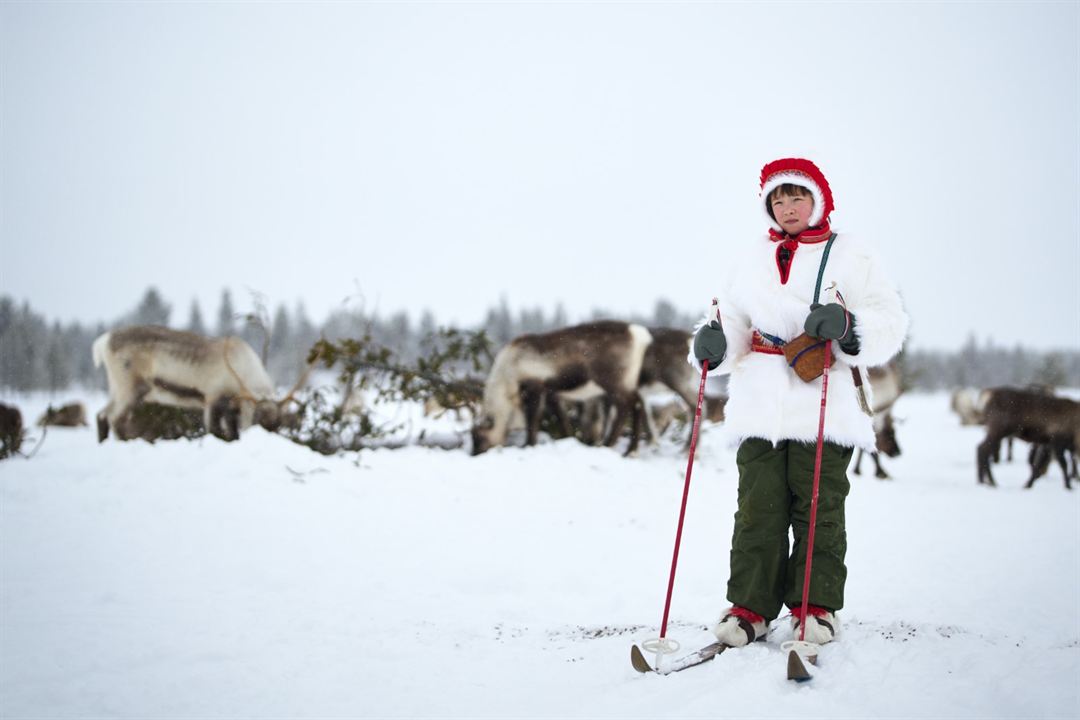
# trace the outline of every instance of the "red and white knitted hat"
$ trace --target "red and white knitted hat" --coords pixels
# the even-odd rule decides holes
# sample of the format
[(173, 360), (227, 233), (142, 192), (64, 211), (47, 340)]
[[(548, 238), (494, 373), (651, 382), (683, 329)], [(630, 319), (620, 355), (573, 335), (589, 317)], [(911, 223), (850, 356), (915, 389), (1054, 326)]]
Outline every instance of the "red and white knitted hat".
[(831, 190), (827, 181), (818, 167), (811, 161), (799, 158), (784, 158), (766, 164), (761, 171), (761, 188), (760, 195), (766, 218), (771, 226), (778, 231), (783, 230), (769, 212), (767, 197), (771, 191), (782, 184), (794, 184), (805, 188), (812, 194), (814, 206), (810, 219), (810, 227), (816, 227), (829, 217), (834, 208)]

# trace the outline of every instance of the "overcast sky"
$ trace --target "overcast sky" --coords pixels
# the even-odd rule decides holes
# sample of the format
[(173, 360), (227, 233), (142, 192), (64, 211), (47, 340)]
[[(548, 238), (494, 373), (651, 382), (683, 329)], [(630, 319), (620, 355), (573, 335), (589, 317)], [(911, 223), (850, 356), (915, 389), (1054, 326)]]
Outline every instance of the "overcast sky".
[(59, 321), (114, 320), (154, 284), (173, 305), (173, 323), (184, 324), (193, 298), (210, 319), (226, 286), (242, 310), (252, 289), (293, 308), (299, 300), (316, 321), (343, 304), (386, 313), (431, 309), (440, 321), (474, 325), (504, 296), (513, 309), (562, 305), (572, 321), (598, 308), (648, 314), (661, 296), (694, 313), (708, 303), (731, 249), (765, 232), (757, 197), (759, 168), (776, 157), (809, 156), (825, 171), (835, 195), (834, 229), (872, 238), (889, 264), (912, 316), (911, 348), (953, 348), (974, 336), (1042, 348), (1080, 348), (1080, 2), (1024, 3), (438, 3), (1, 3), (0, 8), (0, 291)]

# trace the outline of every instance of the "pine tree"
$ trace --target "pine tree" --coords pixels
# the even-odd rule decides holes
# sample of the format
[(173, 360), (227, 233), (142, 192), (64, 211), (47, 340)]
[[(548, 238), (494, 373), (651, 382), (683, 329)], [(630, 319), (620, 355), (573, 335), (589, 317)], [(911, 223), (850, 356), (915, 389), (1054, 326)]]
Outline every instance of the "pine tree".
[(1034, 374), (1033, 381), (1038, 384), (1050, 387), (1058, 387), (1064, 385), (1067, 380), (1064, 358), (1058, 353), (1052, 352), (1044, 356), (1041, 364)]
[(206, 335), (206, 329), (197, 299), (193, 299), (191, 305), (188, 322), (186, 329), (190, 332), (200, 335)]
[(72, 380), (85, 386), (94, 385), (95, 375), (92, 356), (92, 342), (98, 335), (87, 329), (85, 329), (76, 321), (66, 329), (65, 333), (67, 345), (71, 353), (72, 375)]
[(547, 329), (543, 311), (540, 307), (532, 310), (522, 310), (520, 314), (520, 322), (519, 326), (522, 333), (539, 333), (543, 332)]
[(566, 327), (568, 323), (568, 318), (564, 306), (561, 301), (557, 303), (552, 320), (552, 325), (555, 329)]
[(72, 353), (60, 324), (57, 320), (48, 335), (47, 345), (44, 360), (47, 388), (52, 393), (67, 388), (71, 381), (72, 373)]
[(293, 350), (300, 359), (306, 357), (308, 351), (319, 337), (319, 332), (309, 319), (304, 306), (302, 302), (298, 302), (294, 314), (294, 323), (293, 335), (295, 339)]
[(171, 309), (169, 305), (165, 303), (157, 289), (151, 286), (147, 290), (128, 320), (131, 324), (168, 326)]
[(290, 346), (291, 339), (291, 324), (289, 318), (288, 312), (284, 304), (279, 304), (274, 316), (271, 333), (270, 353), (272, 357), (279, 355)]
[(234, 324), (235, 314), (230, 292), (227, 288), (222, 290), (222, 298), (218, 313), (216, 332), (219, 337), (224, 337), (234, 334)]
[(239, 329), (239, 336), (256, 350), (264, 364), (268, 361), (271, 327), (269, 315), (266, 305), (265, 295), (256, 291), (249, 291), (251, 295), (252, 310), (239, 315), (243, 321), (242, 325)]
[(510, 341), (515, 335), (514, 323), (505, 296), (500, 298), (500, 304), (498, 308), (489, 310), (483, 328), (496, 347), (504, 345)]
[(679, 326), (678, 313), (674, 305), (666, 299), (658, 299), (653, 312), (652, 324), (659, 327), (674, 327)]
[(418, 333), (422, 341), (434, 335), (438, 328), (434, 315), (430, 309), (425, 309), (422, 314), (419, 322)]
[(46, 387), (45, 357), (48, 344), (48, 332), (44, 319), (36, 315), (31, 309), (28, 303), (24, 302), (23, 306), (14, 314), (0, 339), (0, 374), (4, 384), (17, 390), (26, 391)]
[(16, 306), (13, 299), (5, 295), (0, 298), (0, 338), (5, 332), (14, 320), (16, 313)]

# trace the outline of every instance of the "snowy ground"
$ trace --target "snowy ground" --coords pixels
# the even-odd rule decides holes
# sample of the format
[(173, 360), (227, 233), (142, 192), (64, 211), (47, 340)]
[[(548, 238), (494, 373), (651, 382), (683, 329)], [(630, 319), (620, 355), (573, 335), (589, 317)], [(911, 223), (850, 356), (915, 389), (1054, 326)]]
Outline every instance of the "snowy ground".
[[(637, 675), (628, 662), (629, 645), (658, 633), (686, 460), (673, 442), (631, 458), (565, 441), (528, 449), (508, 448), (471, 459), (465, 452), (414, 448), (327, 459), (255, 428), (233, 445), (210, 439), (164, 443), (97, 443), (92, 429), (51, 431), (35, 458), (0, 461), (0, 718), (680, 717), (1077, 717), (1080, 713), (1080, 494), (1064, 491), (1058, 467), (1028, 492), (1022, 448), (1015, 463), (996, 466), (999, 489), (976, 487), (973, 456), (981, 429), (959, 427), (944, 395), (910, 395), (897, 404), (903, 456), (886, 463), (894, 481), (854, 477), (848, 512), (850, 576), (841, 638), (823, 650), (813, 683), (789, 684), (779, 643), (791, 637), (786, 618), (774, 622), (768, 643), (726, 653), (714, 663), (671, 677)], [(736, 483), (733, 456), (714, 427), (705, 431), (694, 475), (669, 634), (689, 649), (710, 641), (705, 627), (722, 610)], [(22, 398), (23, 416), (33, 419), (47, 400)]]

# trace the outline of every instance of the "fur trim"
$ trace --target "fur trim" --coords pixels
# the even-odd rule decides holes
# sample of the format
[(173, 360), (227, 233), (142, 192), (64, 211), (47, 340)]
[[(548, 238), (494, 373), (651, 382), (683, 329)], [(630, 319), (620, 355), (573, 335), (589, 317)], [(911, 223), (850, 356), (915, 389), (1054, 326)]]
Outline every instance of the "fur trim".
[(771, 215), (767, 206), (768, 194), (777, 187), (784, 184), (793, 184), (807, 189), (812, 195), (814, 202), (814, 208), (809, 221), (810, 227), (815, 227), (823, 221), (828, 219), (834, 207), (831, 189), (825, 177), (818, 167), (811, 161), (799, 158), (784, 158), (769, 163), (763, 167), (760, 180), (760, 189), (761, 206), (768, 224), (777, 231), (782, 231), (781, 227)]

